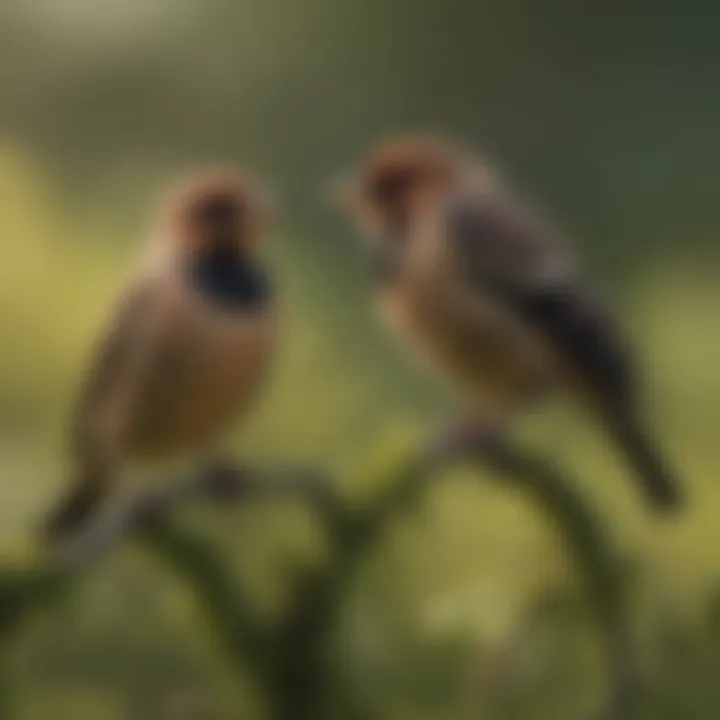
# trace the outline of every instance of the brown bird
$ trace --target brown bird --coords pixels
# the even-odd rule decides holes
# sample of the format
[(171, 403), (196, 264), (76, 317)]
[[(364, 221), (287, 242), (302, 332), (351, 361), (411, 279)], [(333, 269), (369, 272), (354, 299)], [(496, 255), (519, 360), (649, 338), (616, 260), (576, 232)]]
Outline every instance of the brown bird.
[(650, 501), (666, 509), (679, 503), (679, 485), (644, 430), (639, 413), (638, 393), (628, 354), (610, 317), (585, 281), (557, 231), (517, 196), (494, 172), (462, 150), (440, 139), (405, 137), (379, 144), (361, 161), (359, 169), (335, 188), (335, 199), (358, 221), (368, 240), (380, 304), (392, 327), (417, 349), (421, 357), (451, 379), (470, 397), (472, 422), (488, 428), (500, 428), (511, 415), (555, 389), (568, 389), (593, 411), (631, 462)]
[(214, 171), (192, 178), (174, 190), (162, 208), (148, 251), (119, 301), (96, 350), (82, 388), (73, 435), (74, 469), (70, 490), (46, 520), (47, 539), (60, 539), (80, 529), (98, 508), (125, 466), (132, 462), (211, 452), (234, 420), (246, 412), (255, 399), (267, 372), (277, 337), (272, 289), (260, 258), (260, 245), (268, 210), (264, 192), (247, 177), (231, 171)]

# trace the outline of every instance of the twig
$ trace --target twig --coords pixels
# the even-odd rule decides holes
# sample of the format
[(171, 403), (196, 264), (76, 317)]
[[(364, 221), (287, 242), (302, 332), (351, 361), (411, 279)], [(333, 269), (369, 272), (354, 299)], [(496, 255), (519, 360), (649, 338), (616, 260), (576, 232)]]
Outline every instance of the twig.
[[(637, 694), (635, 666), (617, 563), (601, 523), (557, 468), (514, 449), (500, 438), (480, 435), (465, 438), (466, 442), (443, 448), (433, 441), (422, 454), (409, 460), (397, 474), (395, 481), (370, 504), (362, 509), (337, 511), (325, 517), (333, 552), (328, 565), (303, 579), (296, 589), (293, 611), (279, 630), (276, 644), (279, 649), (274, 720), (314, 720), (337, 717), (339, 709), (328, 707), (331, 669), (328, 656), (328, 646), (344, 602), (351, 591), (358, 572), (397, 515), (413, 505), (429, 483), (442, 470), (466, 458), (492, 471), (526, 493), (556, 525), (572, 554), (605, 643), (608, 672), (606, 699), (600, 716), (601, 720), (625, 720), (631, 717)], [(345, 717), (351, 708), (340, 708)]]
[(93, 524), (60, 552), (54, 562), (65, 571), (79, 569), (101, 557), (113, 546), (124, 538), (148, 529), (168, 518), (178, 506), (204, 500), (218, 503), (233, 502), (286, 495), (303, 495), (327, 503), (333, 502), (332, 483), (317, 471), (293, 465), (281, 465), (258, 468), (245, 467), (223, 460), (180, 479), (169, 480), (156, 489), (137, 494), (123, 502), (116, 502), (109, 512), (100, 515)]
[[(19, 627), (32, 609), (55, 596), (75, 576), (125, 538), (139, 534), (193, 588), (225, 652), (236, 666), (249, 667), (268, 695), (273, 720), (328, 720), (338, 718), (338, 707), (331, 707), (336, 686), (329, 654), (343, 604), (352, 591), (358, 572), (396, 516), (411, 506), (440, 470), (465, 458), (490, 469), (529, 495), (556, 524), (574, 557), (607, 644), (610, 681), (603, 720), (629, 719), (636, 695), (634, 665), (619, 573), (602, 524), (556, 468), (515, 450), (495, 437), (478, 436), (438, 454), (438, 445), (405, 463), (387, 489), (363, 508), (352, 508), (340, 503), (333, 492), (334, 483), (314, 471), (291, 466), (251, 469), (224, 462), (118, 505), (48, 563), (36, 569), (7, 570), (0, 572), (0, 639)], [(287, 495), (301, 495), (314, 506), (328, 534), (330, 558), (326, 564), (304, 575), (295, 585), (288, 614), (276, 627), (265, 627), (254, 615), (212, 546), (167, 522), (175, 507), (199, 500), (223, 502)], [(340, 708), (340, 716), (361, 720), (354, 708)]]
[(624, 720), (633, 717), (638, 697), (638, 675), (626, 607), (626, 600), (619, 564), (598, 514), (592, 511), (571, 482), (560, 469), (544, 460), (516, 450), (501, 438), (494, 436), (469, 437), (465, 447), (457, 447), (450, 456), (435, 458), (440, 465), (444, 460), (454, 462), (466, 457), (482, 464), (529, 495), (542, 510), (545, 516), (554, 519), (561, 536), (574, 559), (575, 568), (582, 578), (589, 605), (593, 609), (604, 643), (608, 674), (608, 689), (598, 720)]

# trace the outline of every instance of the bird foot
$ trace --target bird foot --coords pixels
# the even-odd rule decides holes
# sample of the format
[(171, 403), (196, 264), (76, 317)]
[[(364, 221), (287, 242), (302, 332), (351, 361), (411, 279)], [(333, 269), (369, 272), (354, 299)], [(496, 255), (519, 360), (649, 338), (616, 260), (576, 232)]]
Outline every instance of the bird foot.
[(504, 437), (504, 427), (499, 423), (480, 418), (476, 415), (466, 415), (458, 416), (440, 428), (431, 438), (426, 448), (425, 455), (427, 460), (441, 462), (447, 459), (471, 454), (480, 450), (486, 450), (497, 446)]
[(215, 461), (205, 470), (203, 482), (211, 498), (218, 501), (235, 500), (249, 490), (251, 486), (250, 471), (245, 467), (240, 466), (233, 460), (226, 458), (222, 458)]

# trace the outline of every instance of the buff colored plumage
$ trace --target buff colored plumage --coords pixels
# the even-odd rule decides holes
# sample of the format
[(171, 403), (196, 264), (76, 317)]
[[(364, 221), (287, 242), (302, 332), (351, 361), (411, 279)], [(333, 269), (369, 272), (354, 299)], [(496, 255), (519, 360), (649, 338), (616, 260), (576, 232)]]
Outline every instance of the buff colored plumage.
[(200, 175), (181, 185), (163, 205), (149, 248), (119, 301), (96, 348), (80, 394), (73, 436), (75, 471), (70, 490), (47, 519), (46, 533), (53, 540), (78, 530), (96, 510), (125, 466), (133, 462), (212, 452), (234, 421), (246, 415), (263, 384), (275, 348), (276, 328), (273, 296), (258, 253), (266, 211), (263, 194), (252, 181), (235, 173), (222, 171)]
[(375, 269), (377, 299), (393, 329), (415, 349), (416, 354), (463, 390), (475, 418), (487, 425), (499, 426), (520, 410), (554, 390), (568, 390), (598, 417), (632, 463), (648, 497), (657, 505), (670, 508), (679, 502), (679, 486), (643, 430), (635, 381), (627, 352), (610, 317), (588, 286), (558, 232), (517, 196), (492, 170), (451, 144), (431, 138), (403, 138), (378, 145), (363, 159), (358, 170), (336, 190), (336, 199), (363, 227)]

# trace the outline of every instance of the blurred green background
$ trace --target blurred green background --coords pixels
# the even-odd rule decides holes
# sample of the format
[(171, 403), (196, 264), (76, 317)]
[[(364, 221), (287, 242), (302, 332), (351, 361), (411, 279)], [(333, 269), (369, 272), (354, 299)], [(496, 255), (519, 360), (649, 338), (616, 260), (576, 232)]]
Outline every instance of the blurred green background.
[[(552, 408), (523, 423), (524, 440), (565, 463), (605, 518), (636, 576), (639, 632), (654, 662), (647, 718), (716, 718), (720, 662), (719, 533), (717, 529), (720, 405), (720, 258), (718, 251), (720, 164), (720, 52), (717, 5), (707, 0), (682, 3), (548, 0), (414, 0), (308, 0), (4, 0), (0, 5), (0, 207), (4, 233), (0, 255), (0, 536), (9, 558), (25, 552), (38, 517), (63, 485), (65, 424), (90, 342), (141, 246), (159, 189), (173, 176), (214, 160), (248, 165), (276, 184), (285, 209), (267, 249), (281, 288), (288, 333), (267, 402), (236, 444), (249, 457), (298, 459), (330, 466), (353, 498), (371, 490), (373, 462), (447, 417), (455, 398), (416, 370), (374, 322), (357, 245), (348, 227), (325, 214), (318, 201), (320, 187), (374, 138), (405, 129), (433, 130), (466, 140), (498, 164), (523, 191), (539, 199), (572, 235), (592, 277), (605, 287), (642, 360), (655, 429), (685, 476), (693, 501), (684, 518), (670, 524), (651, 518), (629, 486), (625, 468), (601, 435), (568, 408)], [(540, 593), (571, 591), (569, 563), (546, 521), (514, 496), (457, 480), (432, 493), (419, 516), (395, 527), (380, 557), (372, 558), (346, 614), (342, 667), (349, 686), (387, 720), (571, 717), (579, 687), (592, 676), (567, 637), (577, 633), (569, 614), (546, 648), (537, 642), (496, 687), (486, 679), (498, 656), (522, 640), (522, 617)], [(138, 550), (117, 552), (87, 577), (67, 601), (33, 625), (9, 654), (21, 720), (259, 717), (251, 687), (239, 683), (218, 658), (188, 593)], [(320, 542), (309, 518), (296, 508), (251, 509), (187, 519), (214, 537), (269, 617), (282, 606), (286, 565), (316, 561)], [(491, 707), (501, 693), (525, 700)]]

